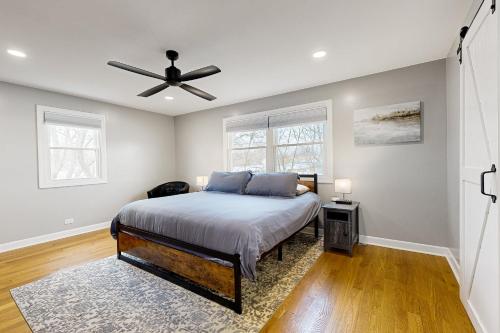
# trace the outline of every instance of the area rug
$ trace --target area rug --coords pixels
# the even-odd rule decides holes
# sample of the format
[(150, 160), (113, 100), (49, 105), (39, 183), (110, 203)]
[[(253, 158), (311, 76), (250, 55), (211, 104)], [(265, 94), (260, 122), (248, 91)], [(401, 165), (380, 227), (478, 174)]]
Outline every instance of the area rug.
[(127, 263), (111, 257), (80, 266), (63, 270), (38, 281), (10, 290), (14, 299), (33, 332), (67, 333), (72, 332), (258, 332), (319, 256), (322, 251), (322, 242), (307, 234), (299, 233), (284, 245), (282, 262), (277, 261), (276, 254), (271, 255), (259, 262), (257, 267), (258, 277), (256, 283), (243, 278), (242, 284), (243, 304), (243, 314), (239, 315), (228, 309), (147, 272), (141, 270)]

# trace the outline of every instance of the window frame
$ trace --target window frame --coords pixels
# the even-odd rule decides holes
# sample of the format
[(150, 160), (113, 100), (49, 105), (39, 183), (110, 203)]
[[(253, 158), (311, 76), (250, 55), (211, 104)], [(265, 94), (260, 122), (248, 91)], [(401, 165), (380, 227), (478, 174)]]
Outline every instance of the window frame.
[[(37, 131), (38, 161), (38, 181), (40, 189), (77, 186), (103, 184), (108, 182), (107, 167), (106, 130), (106, 120), (103, 114), (90, 113), (52, 107), (41, 105), (36, 105)], [(51, 179), (51, 165), (48, 126), (45, 122), (44, 113), (48, 112), (78, 118), (91, 119), (100, 121), (100, 128), (98, 128), (98, 148), (95, 149), (97, 153), (97, 171), (98, 177), (94, 178), (67, 179), (55, 180)], [(79, 127), (78, 125), (68, 124), (68, 126), (75, 127)], [(77, 150), (80, 148), (70, 148)]]
[[(332, 100), (325, 100), (316, 102), (254, 113), (230, 117), (223, 119), (223, 162), (224, 170), (228, 171), (230, 166), (230, 157), (231, 149), (228, 137), (229, 132), (226, 131), (226, 125), (228, 122), (241, 121), (255, 117), (272, 116), (321, 108), (326, 108), (327, 118), (325, 122), (324, 139), (323, 143), (325, 151), (325, 175), (318, 175), (318, 183), (333, 184), (333, 141)], [(274, 135), (274, 128), (267, 127), (266, 132), (266, 172), (271, 172), (275, 171), (275, 162), (276, 146)]]

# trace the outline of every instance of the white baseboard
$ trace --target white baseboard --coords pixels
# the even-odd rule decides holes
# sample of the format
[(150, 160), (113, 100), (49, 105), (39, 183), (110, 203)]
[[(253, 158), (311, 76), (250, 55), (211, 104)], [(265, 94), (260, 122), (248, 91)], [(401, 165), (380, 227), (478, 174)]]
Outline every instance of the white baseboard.
[(360, 243), (375, 245), (391, 248), (404, 250), (435, 255), (444, 256), (448, 254), (449, 250), (447, 247), (443, 247), (431, 245), (402, 241), (377, 237), (361, 235), (360, 234), (359, 239)]
[(463, 306), (464, 304), (465, 311), (469, 317), (471, 322), (472, 322), (472, 325), (476, 331), (476, 333), (480, 333), (487, 332), (483, 324), (479, 319), (479, 317), (476, 310), (469, 301), (468, 299), (464, 298), (464, 294), (460, 294), (460, 301), (461, 299)]
[(409, 242), (364, 235), (359, 235), (359, 242), (365, 244), (374, 245), (391, 248), (409, 251), (422, 253), (446, 257), (448, 262), (457, 281), (460, 284), (459, 266), (457, 262), (450, 249), (446, 247), (437, 246), (418, 243)]
[(481, 321), (480, 321), (476, 311), (469, 301), (467, 300), (464, 301), (462, 297), (462, 304), (464, 304), (464, 307), (476, 331), (476, 333), (482, 333), (487, 332), (484, 327)]
[(100, 223), (82, 227), (78, 228), (71, 229), (49, 234), (34, 237), (21, 240), (14, 241), (6, 243), (0, 244), (0, 253), (34, 245), (43, 243), (64, 238), (73, 236), (98, 230), (104, 229), (110, 227), (111, 221)]
[(456, 279), (460, 286), (460, 267), (455, 257), (450, 249), (448, 249), (448, 254), (447, 252), (446, 257), (451, 268), (454, 274)]

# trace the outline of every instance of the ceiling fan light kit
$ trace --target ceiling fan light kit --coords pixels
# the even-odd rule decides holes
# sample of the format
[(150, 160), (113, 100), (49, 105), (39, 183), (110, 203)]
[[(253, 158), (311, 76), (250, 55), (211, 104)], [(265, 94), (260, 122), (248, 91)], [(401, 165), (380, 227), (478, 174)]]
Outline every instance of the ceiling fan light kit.
[(137, 96), (144, 97), (148, 97), (153, 95), (162, 91), (170, 86), (177, 86), (197, 96), (205, 99), (209, 101), (216, 99), (216, 97), (206, 92), (187, 84), (183, 83), (184, 82), (206, 77), (221, 72), (219, 68), (213, 65), (201, 68), (184, 74), (173, 64), (178, 59), (179, 55), (177, 51), (171, 50), (166, 51), (166, 56), (171, 62), (171, 66), (166, 68), (165, 69), (165, 76), (150, 72), (139, 68), (115, 61), (108, 61), (108, 65), (139, 74), (165, 81), (165, 82), (141, 93)]

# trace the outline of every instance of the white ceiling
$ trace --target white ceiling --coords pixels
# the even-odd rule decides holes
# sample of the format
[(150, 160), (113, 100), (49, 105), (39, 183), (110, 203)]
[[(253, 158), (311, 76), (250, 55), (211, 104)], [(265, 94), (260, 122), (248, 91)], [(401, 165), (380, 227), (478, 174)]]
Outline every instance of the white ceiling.
[[(0, 80), (31, 86), (171, 115), (176, 115), (276, 94), (429, 61), (445, 57), (473, 0), (350, 0), (293, 0), (216, 0), (206, 1), (184, 0), (169, 1), (163, 0), (96, 0), (74, 1), (52, 0), (0, 0)], [(161, 74), (168, 63), (163, 52), (168, 49), (176, 49), (181, 55), (175, 65), (184, 72), (214, 64), (223, 72), (189, 83), (218, 97), (210, 103), (174, 86), (149, 98), (136, 97), (139, 93), (162, 82), (158, 80), (106, 66), (107, 60), (115, 60)], [(20, 49), (29, 56), (23, 59), (9, 56), (5, 49)], [(310, 54), (318, 50), (328, 51), (325, 58), (313, 59)], [(172, 101), (164, 100), (166, 95), (175, 97)]]

